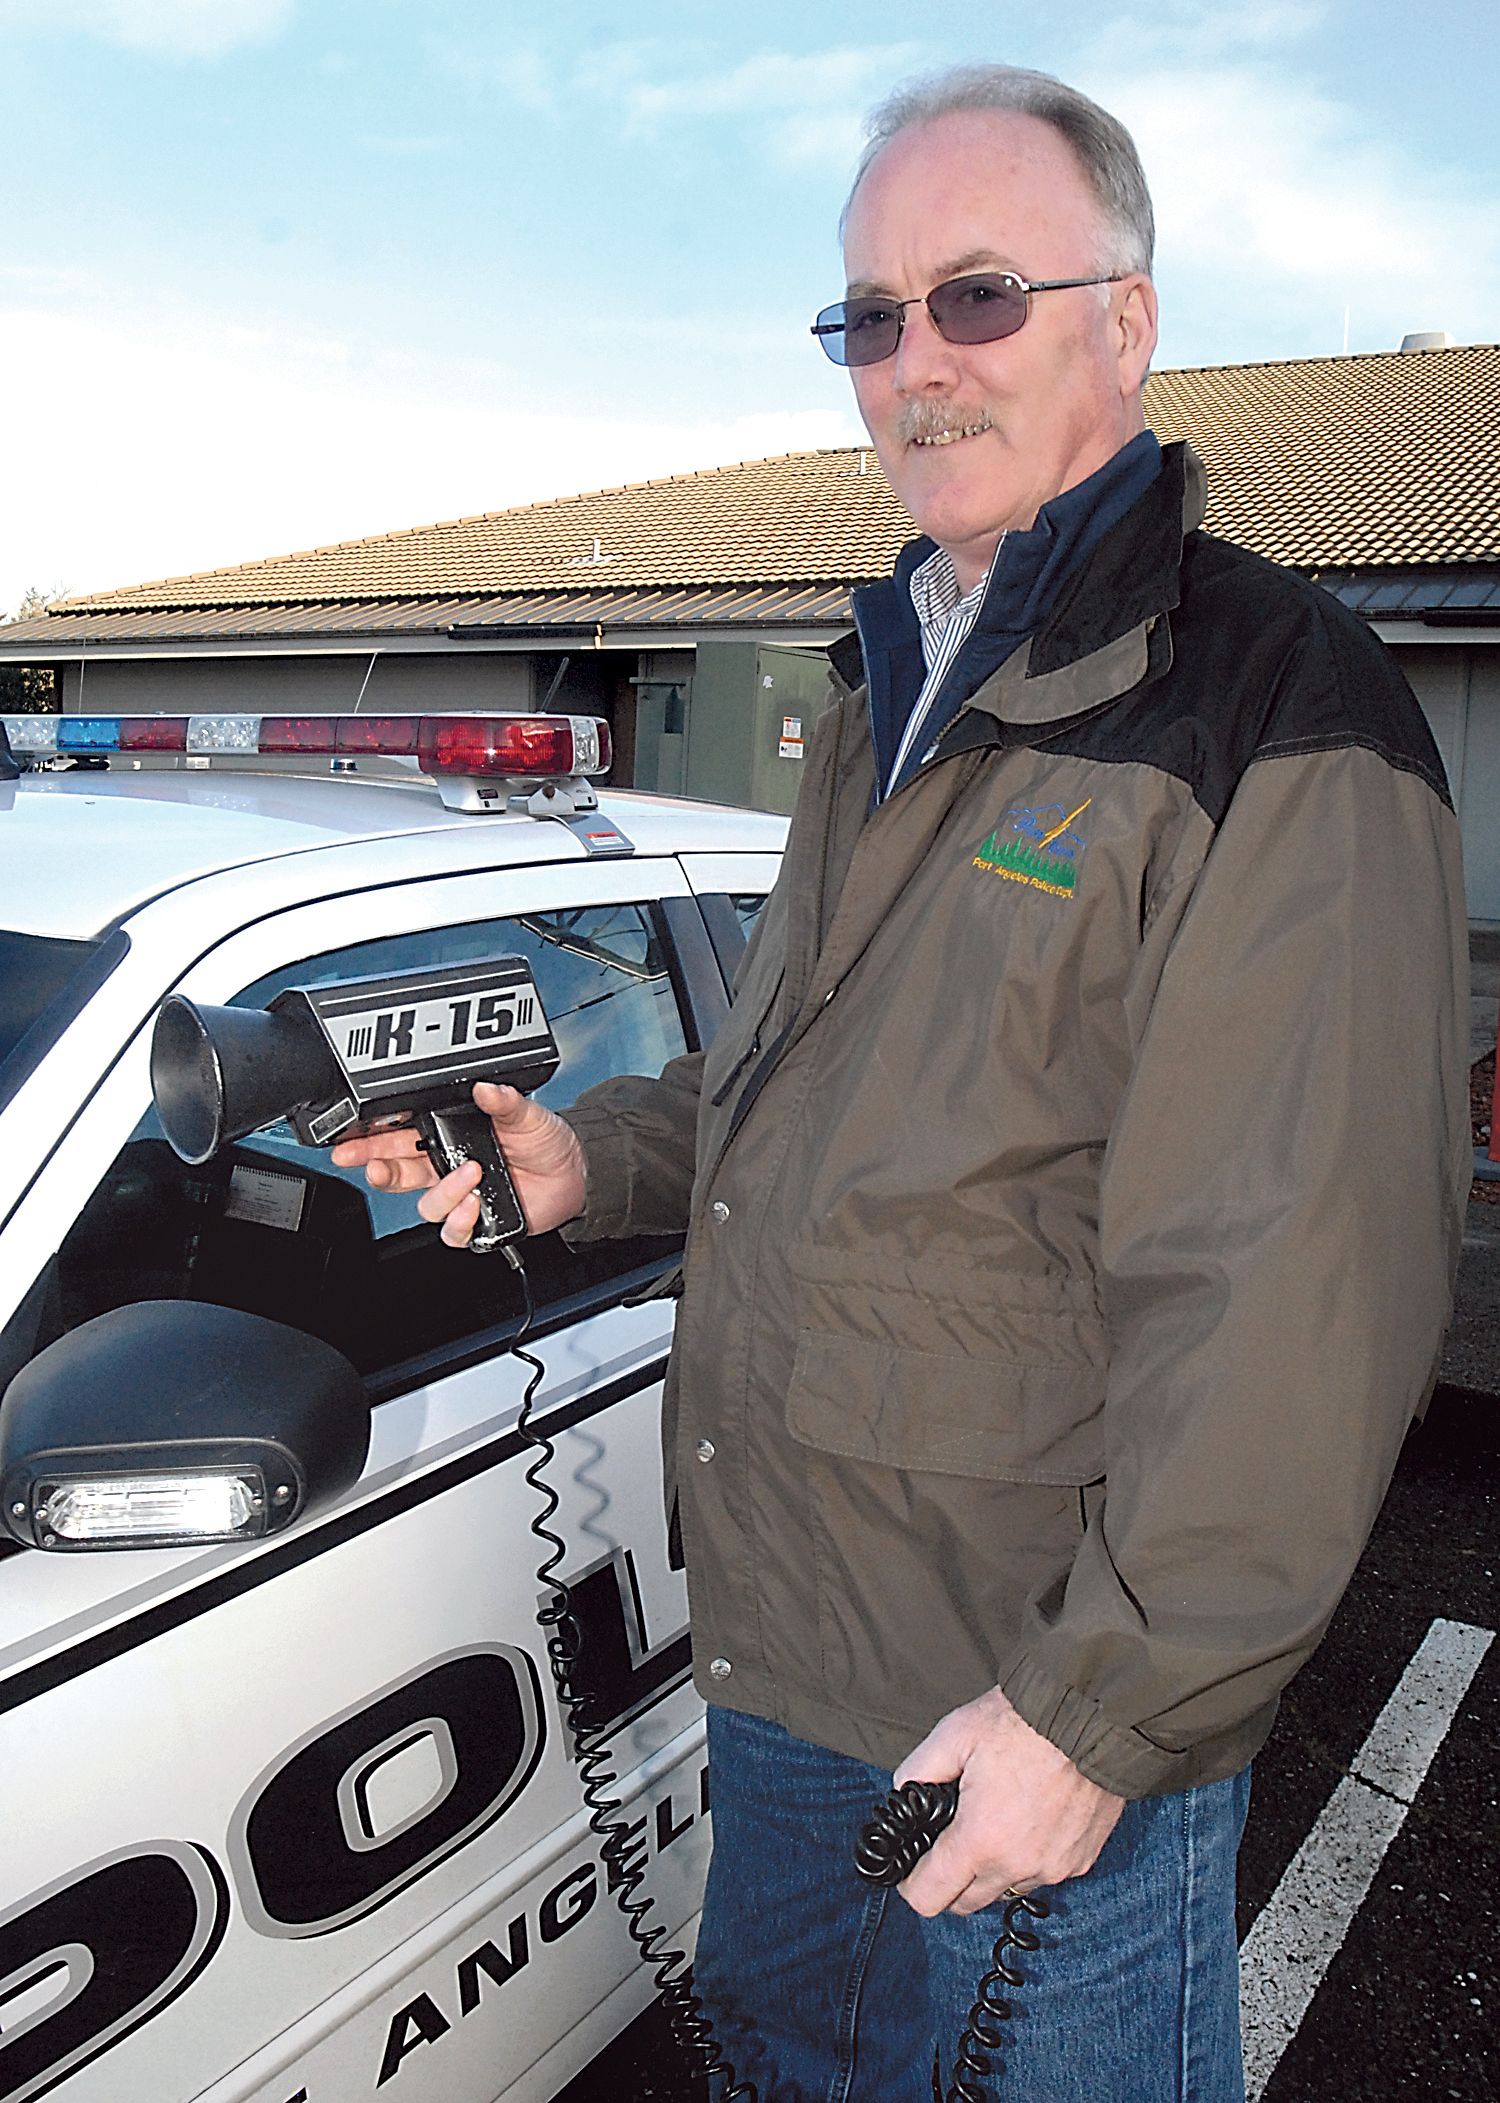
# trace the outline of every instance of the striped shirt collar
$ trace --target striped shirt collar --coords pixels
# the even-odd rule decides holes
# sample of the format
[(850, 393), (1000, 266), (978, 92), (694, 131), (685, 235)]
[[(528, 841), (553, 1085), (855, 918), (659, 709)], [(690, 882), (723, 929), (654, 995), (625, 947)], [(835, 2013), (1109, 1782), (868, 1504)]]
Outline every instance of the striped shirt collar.
[[(966, 594), (961, 593), (952, 557), (941, 547), (911, 574), (908, 590), (919, 622), (926, 677), (906, 723), (884, 790), (889, 793), (907, 764), (945, 676), (972, 629), (984, 599), (994, 561), (974, 587)], [(1003, 533), (995, 554), (1006, 539)]]
[(958, 616), (962, 621), (961, 642), (982, 603), (990, 572), (989, 568), (968, 594), (961, 594), (953, 559), (941, 546), (911, 574), (909, 592), (921, 629), (924, 660), (930, 671), (949, 625)]

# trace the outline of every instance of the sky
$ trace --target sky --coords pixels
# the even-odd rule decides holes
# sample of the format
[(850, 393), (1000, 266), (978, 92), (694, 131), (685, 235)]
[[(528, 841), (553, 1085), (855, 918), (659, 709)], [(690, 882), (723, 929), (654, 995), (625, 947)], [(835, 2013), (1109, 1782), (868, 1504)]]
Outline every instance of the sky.
[(1420, 17), (1392, 1), (1014, 0), (762, 0), (751, 10), (703, 0), (0, 0), (0, 79), (6, 113), (0, 252), (0, 615), (29, 587), (77, 593), (736, 460), (859, 440), (848, 383), (806, 333), (815, 311), (843, 293), (836, 225), (868, 109), (898, 81), (961, 60), (1002, 59), (1059, 74), (1107, 105), (1133, 129), (1156, 197), (1163, 367), (1391, 350), (1408, 330), (1448, 329), (1459, 342), (1500, 340), (1500, 53), (1493, 0), (1439, 0)]

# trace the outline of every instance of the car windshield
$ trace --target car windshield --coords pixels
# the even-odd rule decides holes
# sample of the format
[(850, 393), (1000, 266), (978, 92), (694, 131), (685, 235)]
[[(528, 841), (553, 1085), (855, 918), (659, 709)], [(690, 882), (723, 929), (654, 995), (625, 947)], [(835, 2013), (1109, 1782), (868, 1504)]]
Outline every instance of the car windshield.
[(92, 941), (68, 940), (0, 930), (0, 1066), (7, 1060), (30, 1029), (61, 996), (94, 955), (99, 945)]

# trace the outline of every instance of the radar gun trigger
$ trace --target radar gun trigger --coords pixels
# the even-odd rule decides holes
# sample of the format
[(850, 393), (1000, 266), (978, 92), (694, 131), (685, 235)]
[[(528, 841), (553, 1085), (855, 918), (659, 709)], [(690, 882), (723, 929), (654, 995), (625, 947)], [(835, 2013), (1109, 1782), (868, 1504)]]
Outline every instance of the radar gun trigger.
[(441, 1176), (472, 1159), (480, 1164), (479, 1222), (469, 1247), (480, 1254), (503, 1249), (526, 1234), (525, 1218), (488, 1119), (472, 1103), (475, 1082), (506, 1083), (528, 1094), (551, 1078), (561, 1058), (527, 960), (503, 955), (483, 962), (284, 989), (265, 1010), (205, 1006), (171, 994), (158, 1009), (151, 1047), (151, 1079), (156, 1110), (166, 1137), (183, 1161), (200, 1165), (227, 1143), (285, 1117), (302, 1145), (317, 1147), (409, 1124)]

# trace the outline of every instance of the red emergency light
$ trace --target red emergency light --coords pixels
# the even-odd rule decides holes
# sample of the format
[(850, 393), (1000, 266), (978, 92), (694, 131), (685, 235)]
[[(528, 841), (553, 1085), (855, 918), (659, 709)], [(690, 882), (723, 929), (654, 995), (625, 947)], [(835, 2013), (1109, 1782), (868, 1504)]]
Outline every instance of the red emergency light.
[(149, 751), (172, 752), (185, 751), (187, 718), (183, 717), (133, 717), (120, 719), (118, 749), (123, 752), (140, 752)]
[[(421, 719), (418, 743), (419, 765), (428, 774), (501, 775), (550, 779), (608, 770), (608, 727), (592, 720), (555, 716), (429, 716)], [(585, 721), (592, 739), (591, 750), (578, 753), (577, 725)]]

